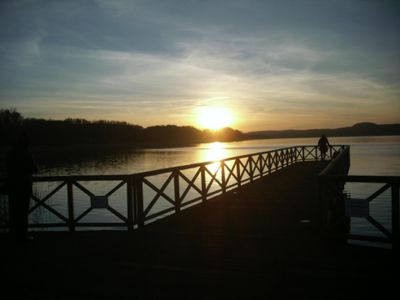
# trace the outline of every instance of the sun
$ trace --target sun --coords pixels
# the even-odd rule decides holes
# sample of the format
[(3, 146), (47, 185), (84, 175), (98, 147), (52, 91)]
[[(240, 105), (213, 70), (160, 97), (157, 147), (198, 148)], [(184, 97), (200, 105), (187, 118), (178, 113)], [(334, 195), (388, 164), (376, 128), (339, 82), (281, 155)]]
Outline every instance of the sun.
[(234, 119), (232, 113), (228, 109), (221, 107), (201, 107), (198, 111), (197, 117), (197, 121), (200, 126), (207, 129), (216, 130), (229, 126), (233, 123)]

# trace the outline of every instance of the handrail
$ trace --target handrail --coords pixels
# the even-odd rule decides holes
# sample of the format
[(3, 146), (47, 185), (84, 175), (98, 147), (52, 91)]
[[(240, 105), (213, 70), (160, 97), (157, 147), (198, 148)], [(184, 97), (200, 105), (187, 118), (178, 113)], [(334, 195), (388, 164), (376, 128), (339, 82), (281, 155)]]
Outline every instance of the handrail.
[[(317, 146), (313, 145), (288, 147), (226, 158), (221, 160), (197, 163), (131, 174), (119, 175), (88, 175), (66, 176), (36, 176), (32, 178), (35, 185), (45, 182), (55, 184), (54, 188), (45, 195), (32, 195), (33, 205), (30, 210), (30, 215), (40, 208), (48, 212), (58, 220), (58, 222), (44, 223), (39, 220), (29, 226), (34, 227), (68, 227), (70, 231), (74, 231), (77, 226), (125, 226), (131, 230), (145, 225), (146, 223), (179, 211), (190, 206), (205, 202), (217, 195), (235, 189), (269, 174), (298, 162), (320, 159)], [(84, 222), (86, 216), (95, 209), (106, 209), (120, 222)], [(114, 187), (105, 194), (99, 195), (82, 183), (90, 181), (104, 181), (115, 182)], [(125, 190), (126, 213), (122, 213), (109, 201), (114, 192)], [(78, 214), (75, 206), (77, 201), (82, 199), (76, 196), (76, 192), (86, 195), (90, 202), (88, 207)], [(50, 204), (50, 200), (57, 194), (63, 192), (65, 206), (63, 210)], [(348, 147), (343, 145), (334, 145), (329, 152), (327, 158), (331, 158)], [(162, 208), (160, 205), (160, 201), (165, 204)]]
[[(300, 146), (285, 147), (276, 149), (237, 156), (230, 157), (218, 160), (209, 161), (190, 164), (178, 166), (159, 169), (147, 171), (136, 173), (127, 174), (105, 175), (76, 175), (54, 176), (34, 176), (33, 179), (35, 181), (62, 181), (67, 180), (71, 178), (82, 181), (111, 180), (116, 180), (124, 178), (124, 177), (136, 175), (141, 176), (150, 176), (156, 174), (160, 174), (165, 172), (169, 172), (178, 169), (183, 170), (202, 166), (203, 165), (214, 164), (221, 161), (228, 161), (232, 160), (245, 158), (249, 156), (263, 155), (274, 152), (300, 148), (304, 151), (306, 149), (312, 149), (312, 151), (309, 150), (304, 156), (303, 161), (309, 159), (312, 153), (311, 160), (315, 160), (319, 158), (317, 146), (313, 145), (298, 145)], [(349, 147), (346, 145), (334, 145), (331, 147), (331, 151), (337, 151), (344, 148)], [(328, 157), (329, 158), (333, 156), (332, 152)]]
[(332, 158), (328, 165), (319, 173), (319, 176), (331, 175), (335, 173), (336, 174), (347, 174), (350, 166), (350, 147), (348, 146), (343, 146), (343, 151), (337, 152), (336, 153)]

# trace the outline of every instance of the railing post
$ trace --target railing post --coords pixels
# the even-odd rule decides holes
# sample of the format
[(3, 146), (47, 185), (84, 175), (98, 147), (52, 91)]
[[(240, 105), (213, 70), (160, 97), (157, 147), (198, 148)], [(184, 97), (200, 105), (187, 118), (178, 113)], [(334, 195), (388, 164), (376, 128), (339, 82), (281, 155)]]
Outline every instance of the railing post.
[(135, 211), (134, 204), (134, 189), (133, 185), (134, 181), (133, 176), (129, 176), (126, 181), (127, 187), (127, 224), (128, 230), (133, 230), (134, 228), (134, 209)]
[(287, 165), (287, 150), (283, 150), (281, 156), (282, 154), (282, 168), (286, 167)]
[(279, 154), (276, 150), (274, 153), (274, 157), (275, 171), (278, 171), (279, 169), (279, 165), (280, 159)]
[(201, 166), (201, 184), (202, 198), (202, 202), (205, 203), (207, 199), (207, 190), (206, 177), (205, 170), (206, 166), (204, 164), (202, 165)]
[(267, 158), (267, 162), (268, 174), (271, 174), (272, 166), (272, 157), (270, 153), (268, 153)]
[(248, 158), (249, 162), (250, 174), (250, 180), (252, 183), (253, 179), (253, 172), (254, 174), (253, 165), (253, 159), (251, 155)]
[(72, 181), (68, 181), (67, 184), (67, 192), (68, 210), (68, 226), (70, 231), (75, 231), (75, 225), (74, 208), (73, 189), (73, 183)]
[(259, 168), (260, 178), (262, 178), (263, 177), (265, 162), (263, 159), (263, 157), (261, 153), (260, 155), (258, 155)]
[(302, 157), (302, 160), (304, 163), (305, 159), (305, 148), (306, 147), (302, 146), (302, 155), (301, 153)]
[(241, 185), (241, 181), (240, 166), (240, 159), (237, 158), (236, 161), (236, 165), (237, 179), (238, 187), (242, 186)]
[(225, 164), (224, 160), (221, 160), (220, 164), (221, 168), (221, 175), (222, 191), (224, 193), (226, 193), (226, 185), (225, 168)]
[(180, 212), (181, 201), (180, 196), (179, 177), (179, 170), (174, 170), (174, 190), (175, 200), (174, 198), (175, 204), (175, 212), (178, 213)]
[(139, 228), (140, 228), (144, 226), (144, 215), (143, 194), (143, 185), (142, 178), (139, 176), (134, 176), (134, 194), (136, 219)]
[(394, 250), (399, 250), (400, 244), (400, 220), (399, 222), (400, 214), (400, 204), (399, 189), (400, 187), (398, 183), (393, 183), (391, 187), (392, 201), (392, 229), (393, 243), (392, 245)]

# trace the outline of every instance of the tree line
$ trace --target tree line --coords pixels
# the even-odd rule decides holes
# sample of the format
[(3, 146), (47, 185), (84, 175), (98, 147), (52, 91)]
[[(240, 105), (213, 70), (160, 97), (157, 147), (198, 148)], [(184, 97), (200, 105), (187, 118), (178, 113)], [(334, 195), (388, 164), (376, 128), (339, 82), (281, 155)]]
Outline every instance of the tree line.
[(131, 124), (126, 122), (101, 120), (97, 121), (90, 121), (83, 119), (50, 120), (31, 118), (24, 118), (18, 111), (11, 109), (0, 109), (0, 145), (7, 145), (12, 144), (19, 132), (25, 131), (31, 139), (33, 145), (47, 146), (68, 145), (128, 145), (140, 147), (157, 146), (181, 146), (205, 142), (222, 141), (231, 141), (243, 139), (243, 133), (237, 130), (230, 128), (225, 128), (217, 131), (205, 130), (200, 130), (191, 126), (180, 126), (172, 125), (143, 127), (139, 125)]

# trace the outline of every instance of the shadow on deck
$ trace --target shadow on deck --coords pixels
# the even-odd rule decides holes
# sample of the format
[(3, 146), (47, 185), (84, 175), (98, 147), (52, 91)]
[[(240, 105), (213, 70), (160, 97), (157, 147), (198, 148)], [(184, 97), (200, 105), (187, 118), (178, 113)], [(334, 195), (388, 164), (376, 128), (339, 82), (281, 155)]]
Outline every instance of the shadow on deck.
[(121, 299), (163, 299), (167, 298), (190, 299), (222, 299), (311, 298), (334, 299), (357, 295), (370, 297), (375, 293), (381, 296), (395, 291), (394, 279), (399, 267), (399, 261), (390, 250), (351, 246), (342, 240), (323, 238), (317, 224), (317, 175), (325, 165), (320, 162), (305, 162), (293, 165), (263, 178), (234, 192), (229, 192), (212, 200), (134, 231), (58, 232), (36, 232), (34, 241), (25, 245), (2, 245), (2, 273), (8, 277), (1, 284), (9, 288), (15, 286), (19, 296), (31, 299)]

